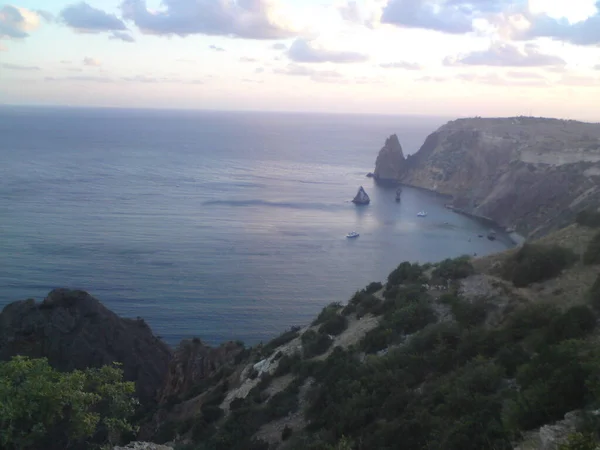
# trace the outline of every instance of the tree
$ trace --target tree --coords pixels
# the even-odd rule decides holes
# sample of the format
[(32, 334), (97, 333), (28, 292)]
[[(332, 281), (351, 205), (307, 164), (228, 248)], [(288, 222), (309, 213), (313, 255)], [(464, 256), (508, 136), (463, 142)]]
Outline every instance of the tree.
[(105, 366), (99, 369), (62, 373), (53, 369), (45, 358), (37, 359), (17, 356), (7, 362), (0, 362), (0, 447), (7, 450), (66, 449), (93, 448), (94, 444), (111, 442), (122, 433), (135, 431), (127, 419), (133, 414), (137, 402), (132, 395), (135, 389), (133, 382), (122, 382), (123, 371), (117, 367)]

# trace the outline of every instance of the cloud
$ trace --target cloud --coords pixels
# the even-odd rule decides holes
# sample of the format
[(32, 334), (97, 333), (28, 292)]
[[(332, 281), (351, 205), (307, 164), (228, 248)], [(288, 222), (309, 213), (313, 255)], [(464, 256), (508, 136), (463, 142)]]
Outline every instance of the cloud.
[(266, 0), (240, 0), (234, 1), (196, 0), (166, 0), (162, 2), (164, 9), (157, 11), (150, 11), (147, 7), (145, 0), (124, 0), (122, 6), (124, 18), (133, 21), (144, 33), (160, 35), (174, 35), (185, 36), (195, 34), (230, 36), (252, 39), (278, 39), (296, 36), (299, 31), (282, 18), (274, 3)]
[(314, 47), (311, 42), (298, 38), (292, 44), (287, 53), (288, 57), (293, 61), (297, 62), (312, 63), (322, 63), (326, 62), (341, 63), (348, 63), (363, 62), (368, 60), (368, 55), (356, 52), (344, 51), (335, 51)]
[(36, 12), (28, 10), (24, 8), (19, 8), (9, 5), (5, 5), (0, 10), (0, 39), (5, 38), (22, 39), (28, 37), (30, 32), (36, 30), (40, 25), (40, 15)]
[(361, 22), (361, 15), (356, 1), (349, 1), (344, 4), (338, 7), (338, 10), (343, 19), (352, 22)]
[(532, 44), (527, 44), (523, 51), (510, 44), (504, 43), (494, 43), (489, 49), (481, 51), (475, 51), (460, 57), (449, 57), (444, 60), (444, 64), (448, 66), (461, 65), (488, 66), (525, 67), (556, 66), (563, 66), (567, 63), (560, 57), (543, 53), (539, 51), (538, 47)]
[(249, 57), (242, 57), (238, 60), (241, 62), (257, 62), (257, 59)]
[(596, 65), (593, 67), (595, 71), (596, 70), (600, 70), (600, 64), (599, 64), (597, 65)]
[(529, 72), (509, 71), (506, 75), (512, 78), (523, 79), (545, 79), (545, 77), (537, 73)]
[(34, 12), (36, 13), (42, 18), (46, 21), (51, 23), (55, 21), (55, 16), (51, 13), (47, 11), (43, 10), (35, 10)]
[(416, 70), (420, 70), (421, 68), (420, 64), (403, 61), (397, 61), (399, 62), (384, 63), (380, 64), (380, 67), (388, 69), (395, 69)]
[(3, 69), (9, 70), (20, 71), (40, 71), (41, 69), (40, 67), (36, 66), (29, 66), (14, 64), (6, 63), (4, 63), (0, 65)]
[(124, 42), (128, 42), (130, 43), (135, 42), (135, 40), (130, 34), (120, 31), (113, 31), (109, 38), (112, 40), (120, 40)]
[(150, 77), (143, 75), (136, 75), (138, 76), (128, 77), (123, 77), (122, 80), (127, 82), (148, 83), (158, 83), (156, 82), (164, 81), (164, 79), (161, 80), (154, 77)]
[(80, 76), (58, 77), (46, 77), (44, 81), (51, 82), (72, 82), (74, 81), (83, 82), (111, 83), (115, 81), (111, 78), (98, 76), (88, 76), (82, 75)]
[(460, 34), (473, 31), (473, 22), (474, 16), (472, 11), (468, 8), (463, 8), (456, 2), (444, 2), (441, 4), (423, 0), (390, 0), (384, 9), (381, 19), (382, 23), (390, 24), (410, 28), (417, 28), (428, 29), (447, 33)]
[(255, 69), (255, 73), (262, 73), (266, 70), (262, 67), (257, 68)]
[(496, 73), (479, 74), (475, 73), (460, 73), (455, 78), (461, 81), (472, 82), (483, 84), (506, 86), (528, 86), (532, 87), (547, 86), (548, 84), (546, 79), (506, 79)]
[(84, 64), (83, 65), (91, 67), (99, 67), (102, 65), (100, 61), (94, 58), (89, 57), (85, 57), (82, 62)]
[(211, 45), (210, 44), (209, 49), (219, 52), (225, 52), (225, 50), (224, 48), (213, 45)]
[(123, 31), (127, 29), (123, 21), (113, 14), (109, 14), (99, 9), (94, 8), (85, 2), (81, 2), (73, 5), (68, 6), (60, 12), (60, 17), (66, 25), (79, 31), (88, 32)]
[(423, 82), (444, 82), (448, 81), (448, 79), (444, 77), (434, 76), (425, 76), (417, 79), (414, 81)]
[(595, 14), (589, 17), (584, 20), (573, 23), (564, 18), (558, 19), (551, 17), (546, 14), (529, 14), (525, 16), (529, 23), (529, 27), (519, 30), (515, 30), (512, 36), (514, 39), (529, 40), (540, 37), (545, 37), (578, 45), (590, 46), (600, 44), (600, 0), (596, 4), (597, 10)]
[(276, 43), (272, 45), (271, 48), (277, 50), (286, 50), (288, 46), (282, 43)]
[(8, 48), (2, 44), (0, 42), (0, 51), (8, 51)]
[(585, 76), (577, 75), (563, 75), (557, 84), (570, 86), (593, 87), (597, 87), (600, 83), (600, 77)]
[(342, 74), (336, 71), (328, 70), (319, 70), (309, 67), (292, 63), (287, 65), (284, 69), (274, 69), (274, 73), (279, 74), (293, 76), (308, 77), (314, 81), (321, 82), (330, 82), (338, 80), (339, 81), (343, 78)]

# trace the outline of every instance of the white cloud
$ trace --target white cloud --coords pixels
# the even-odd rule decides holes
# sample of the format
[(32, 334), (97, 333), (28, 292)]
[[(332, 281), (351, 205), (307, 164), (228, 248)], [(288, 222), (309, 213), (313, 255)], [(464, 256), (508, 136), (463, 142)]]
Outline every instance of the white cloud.
[(16, 64), (4, 63), (0, 65), (3, 69), (9, 70), (20, 71), (40, 71), (41, 69), (40, 67), (36, 66), (29, 66)]
[(462, 56), (454, 57), (449, 57), (444, 60), (444, 64), (449, 66), (460, 65), (487, 66), (524, 67), (549, 66), (564, 66), (565, 62), (562, 58), (541, 52), (538, 47), (532, 44), (527, 44), (522, 50), (511, 44), (498, 42), (491, 45), (489, 49), (481, 51), (475, 51)]
[(316, 46), (311, 42), (301, 38), (297, 38), (293, 43), (287, 53), (287, 56), (293, 61), (307, 63), (322, 63), (326, 62), (343, 63), (348, 63), (363, 62), (368, 60), (368, 55), (359, 52), (330, 50)]
[(127, 29), (124, 22), (115, 15), (107, 13), (99, 9), (92, 7), (85, 2), (81, 2), (76, 4), (70, 5), (63, 9), (60, 13), (60, 17), (66, 25), (79, 31), (92, 32), (117, 31), (123, 31)]
[(132, 43), (136, 40), (129, 34), (125, 32), (117, 31), (113, 31), (110, 36), (109, 39), (114, 40), (120, 40), (124, 42)]
[(83, 65), (91, 67), (99, 67), (102, 65), (100, 61), (97, 59), (89, 57), (85, 57), (82, 62), (84, 64)]
[(292, 76), (309, 77), (311, 80), (319, 82), (326, 82), (339, 81), (344, 78), (340, 72), (332, 70), (320, 70), (297, 64), (291, 63), (282, 69), (274, 69), (274, 73), (279, 74)]
[(0, 10), (0, 39), (5, 38), (22, 39), (28, 37), (29, 33), (37, 29), (40, 25), (40, 15), (36, 12), (30, 10), (9, 5), (5, 5)]
[(278, 39), (296, 36), (299, 31), (281, 12), (277, 4), (273, 1), (259, 0), (220, 1), (208, 0), (166, 0), (162, 2), (164, 8), (160, 10), (149, 10), (145, 0), (124, 0), (122, 6), (123, 16), (134, 23), (145, 33), (159, 35), (174, 35), (185, 36), (195, 34), (231, 36), (252, 39)]
[(388, 69), (394, 69), (415, 70), (420, 70), (421, 66), (418, 64), (413, 62), (401, 61), (396, 61), (398, 62), (384, 63), (380, 64), (380, 67)]

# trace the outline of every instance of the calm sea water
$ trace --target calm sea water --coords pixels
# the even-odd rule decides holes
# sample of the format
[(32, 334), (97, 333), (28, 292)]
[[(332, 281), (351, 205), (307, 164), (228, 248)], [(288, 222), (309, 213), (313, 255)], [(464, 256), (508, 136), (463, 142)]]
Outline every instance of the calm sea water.
[[(401, 261), (434, 261), (467, 253), (486, 254), (504, 249), (509, 243), (477, 238), (486, 228), (443, 207), (444, 200), (422, 191), (405, 188), (400, 205), (394, 202), (394, 190), (378, 187), (364, 175), (373, 168), (378, 151), (388, 134), (397, 133), (407, 153), (415, 153), (427, 135), (447, 120), (378, 116), (27, 108), (1, 107), (0, 114), (0, 305), (31, 297), (42, 299), (53, 287), (85, 288), (118, 314), (130, 317), (142, 316), (169, 344), (193, 335), (213, 344), (229, 339), (241, 339), (250, 344), (269, 339), (291, 325), (308, 323), (326, 303), (348, 300), (354, 291), (375, 280), (383, 280)], [(362, 184), (373, 200), (369, 206), (359, 208), (348, 202)], [(353, 229), (361, 233), (359, 239), (347, 240), (344, 235)], [(415, 213), (424, 209), (430, 214), (420, 219)]]

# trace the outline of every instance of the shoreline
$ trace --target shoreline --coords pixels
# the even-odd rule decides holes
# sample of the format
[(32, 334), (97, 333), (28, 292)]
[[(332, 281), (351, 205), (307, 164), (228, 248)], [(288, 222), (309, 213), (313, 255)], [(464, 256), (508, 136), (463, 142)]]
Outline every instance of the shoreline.
[[(495, 231), (499, 231), (508, 238), (515, 248), (520, 245), (528, 238), (521, 235), (514, 230), (507, 227), (502, 226), (492, 219), (488, 217), (472, 213), (464, 209), (455, 207), (449, 203), (444, 206), (450, 210), (458, 214), (461, 214), (489, 227)], [(445, 194), (431, 189), (400, 182), (395, 182), (395, 186), (407, 187), (430, 193), (441, 199), (451, 200), (455, 197), (449, 194)], [(393, 185), (393, 180), (386, 180), (382, 182), (375, 179), (375, 182), (385, 187), (389, 187)]]

